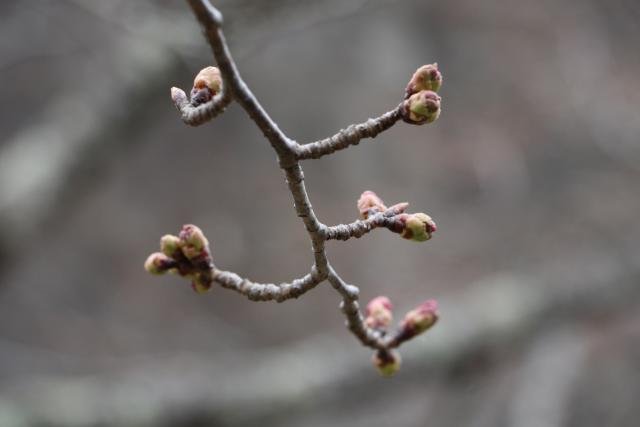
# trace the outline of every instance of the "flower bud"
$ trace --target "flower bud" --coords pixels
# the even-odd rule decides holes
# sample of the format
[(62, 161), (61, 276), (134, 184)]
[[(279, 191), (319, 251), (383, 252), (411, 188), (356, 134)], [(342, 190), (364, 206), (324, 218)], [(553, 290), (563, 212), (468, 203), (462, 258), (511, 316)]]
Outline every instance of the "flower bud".
[(437, 92), (440, 88), (442, 84), (442, 75), (438, 69), (437, 63), (420, 66), (421, 67), (416, 70), (406, 88), (406, 92), (405, 99), (416, 93), (425, 90)]
[(437, 230), (437, 226), (430, 216), (423, 213), (416, 213), (403, 216), (404, 227), (401, 233), (401, 236), (406, 239), (419, 242), (430, 240), (433, 233)]
[(164, 254), (159, 252), (150, 255), (144, 263), (144, 267), (149, 273), (157, 275), (163, 274), (167, 272), (171, 269), (176, 267), (176, 262)]
[(414, 309), (410, 311), (406, 314), (401, 326), (400, 334), (404, 340), (409, 339), (430, 329), (437, 321), (439, 317), (437, 302), (436, 300), (427, 300)]
[(194, 291), (199, 294), (203, 294), (207, 292), (211, 289), (212, 283), (212, 279), (210, 275), (202, 273), (196, 274), (191, 283), (191, 286)]
[(401, 359), (400, 355), (397, 351), (393, 350), (379, 350), (375, 352), (372, 358), (372, 362), (377, 369), (380, 374), (385, 377), (389, 377), (396, 373), (400, 369), (401, 363)]
[(403, 120), (408, 123), (420, 125), (433, 122), (439, 117), (441, 109), (441, 97), (434, 92), (429, 90), (424, 90), (410, 96), (409, 98), (405, 100), (400, 111)]
[(385, 329), (392, 321), (392, 304), (388, 297), (384, 296), (378, 296), (369, 302), (366, 307), (365, 314), (366, 314), (365, 323), (368, 327), (376, 329)]
[(179, 237), (173, 235), (167, 234), (162, 237), (160, 241), (160, 247), (162, 253), (169, 257), (176, 258), (176, 253), (180, 251), (180, 241)]
[(359, 211), (360, 215), (362, 219), (367, 219), (371, 211), (380, 212), (385, 211), (387, 208), (382, 200), (372, 191), (364, 191), (357, 202), (357, 207)]
[(220, 71), (215, 67), (210, 66), (201, 70), (195, 78), (192, 91), (191, 92), (191, 103), (196, 106), (209, 101), (217, 94), (221, 91), (222, 81)]
[(191, 260), (203, 254), (209, 244), (207, 239), (200, 228), (194, 225), (189, 224), (183, 226), (179, 234), (180, 244), (182, 251), (187, 258)]

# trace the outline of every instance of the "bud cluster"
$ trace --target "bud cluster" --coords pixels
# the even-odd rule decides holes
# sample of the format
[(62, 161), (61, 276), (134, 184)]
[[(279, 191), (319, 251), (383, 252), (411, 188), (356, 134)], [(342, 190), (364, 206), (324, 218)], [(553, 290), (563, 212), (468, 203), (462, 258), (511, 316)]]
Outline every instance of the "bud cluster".
[(357, 203), (358, 210), (361, 218), (366, 220), (372, 215), (379, 213), (383, 213), (388, 217), (383, 225), (391, 231), (399, 234), (405, 239), (418, 242), (426, 241), (431, 239), (433, 233), (437, 230), (437, 226), (431, 217), (424, 213), (405, 213), (409, 203), (399, 203), (388, 208), (384, 204), (383, 200), (372, 191), (364, 191), (360, 197)]
[[(386, 377), (390, 376), (399, 370), (401, 361), (399, 353), (391, 349), (426, 331), (436, 323), (439, 317), (437, 302), (429, 299), (407, 313), (394, 334), (390, 336), (388, 348), (378, 350), (373, 354), (372, 362), (381, 374)], [(391, 301), (385, 296), (377, 296), (367, 304), (365, 312), (365, 322), (366, 326), (378, 332), (383, 336), (388, 335), (388, 330), (393, 318)]]
[(201, 229), (194, 225), (187, 224), (183, 226), (178, 236), (168, 234), (162, 237), (160, 241), (161, 252), (157, 252), (150, 255), (145, 262), (145, 269), (152, 274), (174, 273), (190, 280), (193, 290), (199, 293), (205, 293), (211, 288), (213, 280), (212, 273), (212, 260), (208, 241)]
[(440, 88), (442, 84), (442, 75), (438, 69), (437, 63), (424, 65), (416, 70), (405, 90), (405, 100), (400, 110), (402, 118), (407, 123), (420, 125), (433, 122), (439, 117), (441, 110), (441, 97), (436, 93)]
[(217, 94), (221, 91), (222, 85), (222, 80), (220, 72), (218, 68), (212, 66), (208, 66), (200, 71), (195, 78), (190, 99), (192, 105), (195, 106), (208, 102)]

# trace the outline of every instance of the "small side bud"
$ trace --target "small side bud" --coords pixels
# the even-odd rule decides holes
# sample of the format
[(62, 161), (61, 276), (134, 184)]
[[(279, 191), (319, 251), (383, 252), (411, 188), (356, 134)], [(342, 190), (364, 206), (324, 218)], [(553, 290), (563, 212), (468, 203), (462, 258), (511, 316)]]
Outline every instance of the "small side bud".
[(428, 330), (438, 321), (439, 317), (437, 301), (433, 300), (427, 300), (414, 309), (410, 311), (406, 314), (401, 326), (400, 334), (403, 340), (406, 340), (414, 337)]
[(441, 97), (434, 92), (429, 90), (424, 90), (410, 96), (409, 98), (405, 100), (400, 111), (402, 119), (406, 122), (412, 124), (420, 125), (433, 122), (439, 117), (441, 110)]
[(371, 212), (381, 212), (387, 210), (387, 208), (381, 198), (376, 195), (373, 191), (364, 191), (361, 195), (357, 202), (357, 207), (359, 211), (360, 215), (362, 219), (367, 219)]
[(424, 65), (417, 69), (413, 75), (406, 88), (405, 95), (405, 99), (416, 93), (424, 90), (436, 92), (440, 89), (443, 79), (438, 67), (437, 63)]
[(380, 374), (384, 377), (389, 377), (393, 375), (400, 369), (401, 363), (401, 359), (400, 355), (397, 351), (393, 350), (379, 350), (375, 352), (372, 358), (372, 362)]
[(180, 241), (179, 237), (173, 235), (167, 234), (162, 237), (160, 241), (160, 247), (162, 253), (169, 257), (175, 258), (178, 251), (180, 251)]
[(181, 110), (185, 105), (189, 103), (189, 101), (185, 92), (181, 89), (176, 87), (172, 87), (171, 90), (171, 98), (173, 102), (178, 110)]
[(365, 314), (366, 314), (365, 323), (368, 327), (375, 329), (383, 329), (389, 326), (393, 319), (391, 302), (387, 296), (378, 296), (369, 302), (366, 307)]
[(213, 280), (209, 274), (196, 274), (191, 283), (191, 286), (194, 291), (199, 294), (203, 294), (207, 292), (211, 289)]
[(192, 91), (191, 92), (191, 101), (192, 105), (196, 106), (209, 101), (217, 94), (220, 92), (222, 85), (222, 81), (219, 69), (213, 66), (209, 66), (201, 70), (195, 78)]
[(389, 216), (393, 216), (401, 214), (405, 212), (409, 205), (409, 203), (407, 202), (401, 202), (389, 207), (385, 213), (385, 215)]
[(403, 216), (404, 227), (401, 233), (401, 236), (406, 239), (419, 242), (430, 240), (433, 233), (437, 230), (437, 226), (431, 217), (423, 213), (416, 213)]
[(194, 225), (188, 224), (183, 226), (179, 234), (180, 244), (183, 254), (189, 259), (193, 259), (203, 254), (203, 252), (208, 248), (208, 241), (201, 229)]
[(159, 252), (150, 255), (144, 263), (144, 267), (146, 271), (152, 274), (157, 275), (163, 274), (176, 267), (176, 262), (164, 254)]

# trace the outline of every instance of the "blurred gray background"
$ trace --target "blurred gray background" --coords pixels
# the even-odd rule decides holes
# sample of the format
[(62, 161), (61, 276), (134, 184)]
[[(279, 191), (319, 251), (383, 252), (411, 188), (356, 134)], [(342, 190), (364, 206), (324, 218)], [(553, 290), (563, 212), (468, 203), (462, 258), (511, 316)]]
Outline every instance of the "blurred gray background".
[(400, 124), (374, 140), (304, 166), (312, 202), (321, 220), (330, 225), (356, 219), (355, 201), (362, 190), (375, 190), (389, 203), (410, 201), (414, 210), (430, 213), (440, 229), (428, 244), (412, 244), (381, 230), (358, 240), (328, 245), (330, 260), (347, 281), (360, 286), (363, 301), (384, 293), (394, 301), (398, 318), (424, 298), (439, 299), (443, 318), (434, 330), (402, 347), (404, 367), (393, 379), (381, 379), (369, 363), (370, 354), (344, 328), (337, 295), (325, 283), (299, 300), (283, 304), (253, 303), (222, 288), (198, 297), (177, 277), (152, 278), (141, 268), (147, 254), (158, 249), (158, 238), (188, 222), (200, 225), (211, 240), (217, 265), (259, 281), (285, 281), (307, 272), (311, 261), (309, 245), (270, 147), (238, 105), (210, 124), (194, 129), (182, 124), (168, 96), (172, 84), (188, 89), (196, 72), (213, 61), (199, 29), (183, 1), (7, 0), (0, 3), (0, 398), (0, 426), (185, 426), (472, 426), (477, 427), (636, 426), (640, 415), (640, 196), (640, 5), (636, 0), (496, 1), (451, 0), (444, 2), (417, 0), (219, 1), (231, 49), (248, 84), (281, 128), (300, 143), (318, 139), (397, 106), (411, 73), (422, 64), (437, 61), (444, 75), (442, 116), (435, 124), (422, 127)]

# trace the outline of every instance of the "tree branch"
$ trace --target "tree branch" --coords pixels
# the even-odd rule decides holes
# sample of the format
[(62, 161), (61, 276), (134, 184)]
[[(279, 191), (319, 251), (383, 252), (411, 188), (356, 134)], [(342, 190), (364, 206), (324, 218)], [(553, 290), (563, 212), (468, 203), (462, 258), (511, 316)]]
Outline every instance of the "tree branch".
[(233, 290), (245, 296), (250, 300), (255, 301), (273, 301), (282, 302), (290, 299), (297, 298), (318, 285), (322, 280), (315, 266), (310, 273), (289, 283), (282, 283), (278, 285), (270, 284), (255, 283), (232, 272), (213, 269), (212, 273), (213, 280), (225, 288)]
[(388, 209), (379, 197), (370, 191), (365, 191), (358, 202), (358, 208), (364, 220), (328, 227), (317, 218), (306, 190), (300, 161), (320, 157), (359, 143), (362, 138), (372, 138), (391, 127), (400, 119), (412, 124), (427, 124), (439, 117), (440, 99), (431, 89), (435, 87), (429, 79), (442, 78), (435, 65), (428, 68), (430, 73), (435, 69), (435, 74), (414, 74), (409, 87), (416, 88), (414, 94), (407, 88), (407, 98), (395, 109), (363, 123), (350, 126), (329, 138), (302, 146), (287, 137), (271, 119), (242, 79), (230, 53), (221, 28), (223, 15), (206, 0), (187, 0), (201, 25), (219, 67), (206, 67), (196, 77), (190, 101), (183, 90), (172, 88), (172, 98), (186, 123), (194, 125), (201, 124), (221, 113), (231, 100), (236, 100), (261, 130), (276, 152), (294, 202), (296, 214), (303, 222), (312, 246), (314, 263), (311, 273), (292, 282), (279, 285), (255, 283), (231, 272), (217, 270), (213, 263), (207, 239), (199, 228), (185, 224), (179, 236), (165, 235), (161, 241), (161, 253), (151, 254), (144, 266), (150, 272), (156, 274), (172, 271), (192, 280), (192, 287), (198, 292), (207, 292), (214, 282), (225, 288), (234, 290), (256, 301), (282, 301), (300, 296), (326, 279), (342, 297), (341, 307), (348, 328), (362, 344), (376, 350), (374, 363), (383, 375), (390, 375), (399, 368), (399, 356), (391, 350), (407, 340), (430, 328), (438, 318), (435, 302), (429, 300), (408, 313), (396, 333), (386, 334), (391, 318), (391, 304), (387, 298), (373, 300), (368, 304), (365, 319), (358, 306), (359, 288), (346, 283), (330, 266), (325, 249), (326, 239), (346, 240), (352, 237), (358, 238), (375, 228), (383, 226), (405, 238), (417, 241), (429, 240), (436, 224), (425, 214), (404, 214), (408, 204), (403, 202)]
[(330, 137), (314, 142), (298, 146), (296, 154), (298, 160), (316, 159), (321, 157), (349, 147), (353, 145), (358, 145), (361, 139), (366, 138), (374, 138), (380, 133), (392, 127), (401, 117), (400, 112), (402, 105), (401, 103), (398, 107), (376, 118), (371, 118), (364, 122), (359, 124), (353, 124), (342, 130)]

